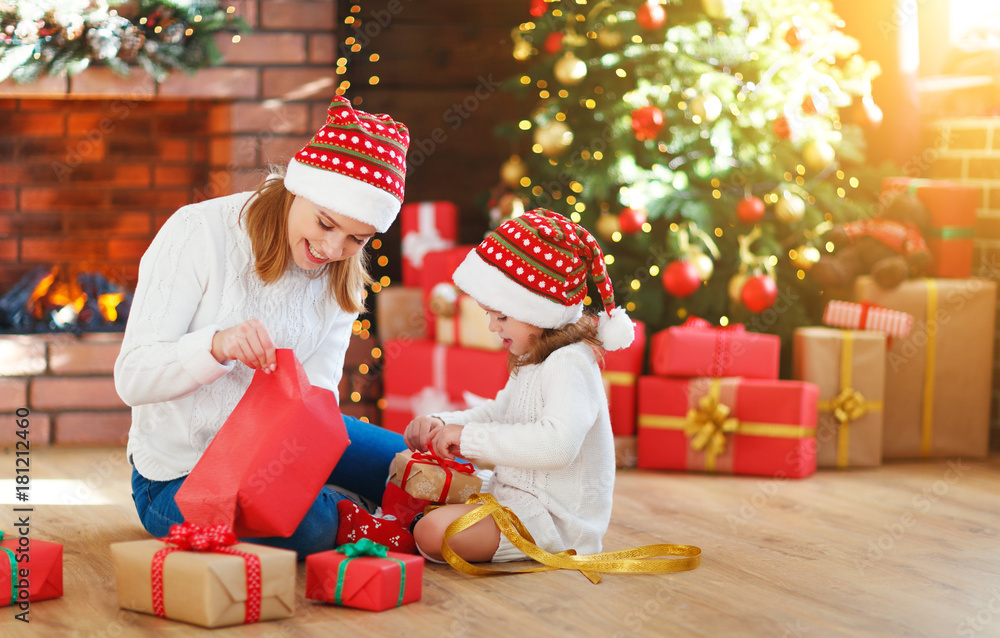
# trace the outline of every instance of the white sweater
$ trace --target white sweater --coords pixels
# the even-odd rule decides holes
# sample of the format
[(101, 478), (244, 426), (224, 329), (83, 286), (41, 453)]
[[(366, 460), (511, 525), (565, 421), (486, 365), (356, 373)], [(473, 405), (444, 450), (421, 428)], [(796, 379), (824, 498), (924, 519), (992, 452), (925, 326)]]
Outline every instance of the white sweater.
[(162, 481), (187, 475), (241, 398), (253, 377), (253, 370), (238, 362), (217, 363), (210, 350), (214, 333), (253, 318), (261, 319), (277, 347), (293, 349), (313, 385), (336, 391), (356, 314), (344, 312), (326, 292), (325, 281), (294, 265), (276, 283), (266, 286), (255, 273), (250, 239), (239, 223), (240, 210), (253, 194), (243, 193), (183, 207), (168, 219), (141, 260), (138, 281), (114, 375), (118, 394), (133, 410), (127, 450), (137, 470), (148, 479)]
[[(483, 490), (493, 494), (499, 502), (515, 511), (540, 548), (553, 553), (571, 548), (582, 554), (599, 552), (610, 520), (615, 472), (614, 444), (601, 373), (591, 348), (581, 342), (555, 350), (540, 364), (522, 367), (495, 399), (469, 410), (438, 414), (444, 422), (464, 425), (460, 445), (464, 458), (495, 464), (494, 474)], [(524, 560), (524, 556), (504, 536), (493, 561)]]

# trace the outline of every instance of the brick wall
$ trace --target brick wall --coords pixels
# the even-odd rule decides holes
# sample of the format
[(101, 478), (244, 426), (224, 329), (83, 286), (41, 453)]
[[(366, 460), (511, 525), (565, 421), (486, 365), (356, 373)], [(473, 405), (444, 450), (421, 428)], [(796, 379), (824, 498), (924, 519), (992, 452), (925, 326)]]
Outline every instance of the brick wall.
[[(973, 275), (1000, 280), (1000, 118), (969, 117), (937, 119), (924, 127), (924, 150), (921, 157), (916, 159), (911, 167), (920, 171), (923, 177), (945, 179), (976, 185), (982, 189), (982, 200), (978, 209), (975, 237), (975, 257)], [(1000, 450), (1000, 364), (1000, 333), (995, 342), (993, 381), (994, 386), (991, 425), (991, 448)]]
[(35, 265), (63, 263), (85, 267), (94, 265), (128, 283), (134, 283), (139, 258), (164, 220), (181, 205), (250, 188), (258, 182), (267, 163), (284, 163), (321, 124), (337, 82), (335, 31), (337, 7), (333, 0), (298, 1), (244, 0), (232, 3), (254, 31), (235, 44), (226, 33), (217, 37), (227, 64), (188, 76), (177, 72), (158, 84), (139, 70), (124, 79), (99, 66), (69, 78), (48, 78), (22, 87), (9, 80), (0, 84), (0, 291), (5, 291)]

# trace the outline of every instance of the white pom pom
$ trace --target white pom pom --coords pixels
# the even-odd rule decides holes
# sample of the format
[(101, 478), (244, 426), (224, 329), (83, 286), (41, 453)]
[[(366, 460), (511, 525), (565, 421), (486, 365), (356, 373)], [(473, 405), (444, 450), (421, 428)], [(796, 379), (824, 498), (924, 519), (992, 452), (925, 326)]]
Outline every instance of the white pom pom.
[(598, 336), (606, 350), (618, 350), (626, 348), (631, 345), (634, 339), (634, 324), (622, 307), (616, 307), (608, 314), (603, 312), (599, 314)]

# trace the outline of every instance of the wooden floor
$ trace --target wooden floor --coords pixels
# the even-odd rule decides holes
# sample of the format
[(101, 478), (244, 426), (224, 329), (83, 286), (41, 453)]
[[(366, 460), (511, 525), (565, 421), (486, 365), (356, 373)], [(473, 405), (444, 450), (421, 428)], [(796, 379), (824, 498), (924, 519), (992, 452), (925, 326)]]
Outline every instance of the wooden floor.
[[(802, 481), (629, 471), (619, 472), (612, 525), (604, 541), (607, 549), (657, 542), (691, 543), (703, 548), (703, 565), (693, 572), (661, 575), (609, 575), (597, 586), (576, 573), (565, 572), (474, 578), (440, 565), (428, 566), (422, 602), (378, 614), (323, 605), (304, 600), (304, 569), (300, 563), (296, 617), (288, 620), (211, 631), (213, 636), (279, 637), (348, 635), (441, 636), (734, 636), (799, 637), (854, 636), (1000, 636), (1000, 456), (986, 461), (948, 461), (892, 464), (874, 470), (820, 473)], [(208, 635), (208, 630), (118, 609), (108, 543), (145, 537), (129, 498), (129, 471), (122, 449), (32, 449), (32, 537), (64, 543), (65, 597), (31, 604), (29, 626), (14, 620), (11, 608), (0, 608), (0, 636), (175, 636)], [(13, 455), (0, 453), (0, 529), (13, 523)]]

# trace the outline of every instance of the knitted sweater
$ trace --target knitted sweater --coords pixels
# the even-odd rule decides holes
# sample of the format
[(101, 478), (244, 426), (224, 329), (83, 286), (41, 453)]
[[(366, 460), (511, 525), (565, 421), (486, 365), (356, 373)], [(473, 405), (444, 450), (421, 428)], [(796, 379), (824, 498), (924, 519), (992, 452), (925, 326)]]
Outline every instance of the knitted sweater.
[(133, 408), (127, 451), (137, 470), (148, 479), (162, 481), (187, 476), (241, 398), (253, 377), (253, 370), (238, 361), (217, 362), (211, 353), (212, 337), (218, 331), (255, 318), (260, 319), (278, 348), (292, 348), (313, 384), (336, 392), (356, 313), (345, 313), (326, 291), (325, 281), (294, 265), (276, 282), (266, 286), (255, 273), (250, 239), (239, 223), (239, 213), (253, 193), (242, 193), (183, 207), (167, 220), (140, 261), (138, 281), (114, 373), (116, 388), (122, 399)]
[[(606, 398), (600, 371), (591, 348), (581, 342), (555, 350), (540, 364), (522, 367), (495, 399), (468, 410), (435, 415), (445, 422), (464, 425), (460, 445), (464, 458), (495, 464), (494, 474), (483, 489), (515, 512), (540, 547), (552, 553), (572, 548), (583, 554), (601, 552), (602, 540), (610, 520), (615, 472), (614, 446)], [(524, 560), (524, 555), (503, 536), (493, 561)]]

